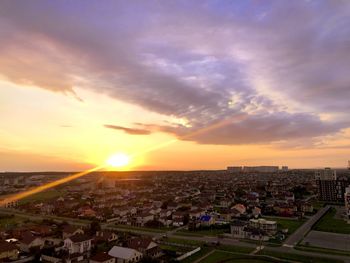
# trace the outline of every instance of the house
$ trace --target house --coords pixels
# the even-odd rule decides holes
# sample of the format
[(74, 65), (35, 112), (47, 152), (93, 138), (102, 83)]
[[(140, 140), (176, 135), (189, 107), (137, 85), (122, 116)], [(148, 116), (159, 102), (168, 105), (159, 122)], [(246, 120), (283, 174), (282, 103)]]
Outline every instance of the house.
[(154, 220), (154, 215), (153, 215), (149, 213), (141, 213), (141, 214), (137, 216), (136, 221), (136, 225), (139, 226), (143, 226), (148, 222)]
[(230, 226), (231, 234), (233, 238), (246, 238), (246, 234), (245, 227), (247, 226), (247, 222), (242, 221), (238, 220), (234, 220), (231, 224)]
[(256, 218), (260, 216), (261, 214), (261, 209), (258, 207), (254, 207), (252, 210), (252, 215)]
[(271, 236), (276, 234), (277, 232), (277, 223), (276, 221), (272, 221), (260, 218), (261, 219), (250, 219), (249, 222), (249, 226), (253, 227), (254, 228), (264, 230), (267, 234)]
[(109, 242), (116, 241), (118, 238), (118, 236), (113, 232), (107, 230), (103, 230), (102, 231), (98, 231), (97, 230), (95, 239), (96, 241)]
[(63, 239), (65, 239), (71, 236), (78, 234), (84, 234), (83, 228), (74, 226), (68, 225), (63, 228), (62, 235)]
[(208, 215), (204, 215), (200, 217), (201, 225), (202, 226), (210, 226), (214, 224), (215, 224), (215, 220), (213, 216)]
[(205, 211), (201, 209), (194, 209), (196, 210), (191, 210), (189, 213), (189, 217), (191, 218), (195, 217), (193, 218), (199, 218), (203, 215), (205, 215)]
[(42, 248), (44, 244), (44, 240), (39, 236), (36, 236), (31, 233), (30, 231), (23, 233), (21, 238), (19, 241), (19, 247), (21, 251), (26, 252), (30, 252), (30, 250), (36, 248), (40, 249)]
[(233, 206), (232, 209), (236, 209), (240, 214), (245, 214), (246, 212), (246, 207), (242, 204), (237, 204)]
[(92, 263), (115, 263), (115, 258), (104, 252), (100, 252), (91, 257), (89, 262)]
[(241, 239), (245, 238), (247, 239), (268, 241), (270, 237), (269, 236), (265, 230), (255, 227), (248, 225), (247, 221), (236, 220), (232, 222), (230, 226), (231, 232), (232, 237)]
[(144, 255), (145, 255), (152, 257), (159, 257), (161, 254), (161, 250), (158, 245), (158, 244), (154, 242), (151, 238), (135, 238), (128, 240), (127, 245), (128, 247), (136, 250), (140, 252)]
[(116, 262), (117, 263), (122, 263), (137, 262), (142, 259), (143, 254), (134, 249), (117, 246), (114, 246), (109, 250), (108, 255), (109, 255), (115, 258)]
[(2, 262), (8, 259), (12, 260), (16, 260), (18, 257), (19, 251), (16, 245), (10, 242), (5, 242), (7, 241), (0, 240), (0, 262)]
[(83, 234), (76, 234), (74, 235), (69, 237), (64, 240), (64, 247), (67, 251), (68, 249), (69, 254), (89, 254), (89, 253), (91, 249), (91, 243), (92, 239), (88, 236)]

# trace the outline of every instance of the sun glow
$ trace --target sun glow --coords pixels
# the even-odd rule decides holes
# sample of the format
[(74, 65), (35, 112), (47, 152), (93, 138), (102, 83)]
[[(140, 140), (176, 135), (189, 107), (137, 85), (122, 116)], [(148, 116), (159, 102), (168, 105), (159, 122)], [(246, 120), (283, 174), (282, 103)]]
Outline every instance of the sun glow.
[(109, 166), (116, 167), (123, 167), (127, 166), (130, 162), (130, 157), (127, 155), (123, 153), (118, 153), (109, 157), (108, 161), (107, 159), (107, 163)]

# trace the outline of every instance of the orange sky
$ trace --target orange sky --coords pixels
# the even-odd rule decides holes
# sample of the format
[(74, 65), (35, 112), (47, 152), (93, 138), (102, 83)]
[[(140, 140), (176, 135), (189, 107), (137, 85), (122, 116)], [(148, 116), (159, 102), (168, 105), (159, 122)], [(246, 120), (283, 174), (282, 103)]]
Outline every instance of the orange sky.
[[(117, 122), (128, 126), (130, 122), (138, 122), (146, 119), (150, 122), (161, 122), (168, 119), (168, 116), (156, 114), (142, 109), (136, 106), (118, 101), (102, 94), (79, 90), (79, 95), (83, 98), (83, 102), (71, 96), (39, 89), (35, 87), (21, 86), (2, 81), (0, 85), (1, 105), (0, 116), (1, 120), (0, 129), (1, 140), (0, 157), (0, 169), (4, 171), (74, 170), (86, 169), (103, 164), (108, 157), (114, 153), (121, 152), (132, 155), (141, 153), (148, 149), (172, 142), (177, 137), (160, 132), (149, 135), (130, 135), (123, 132), (105, 128), (102, 124)], [(290, 149), (273, 145), (201, 145), (194, 142), (180, 140), (133, 158), (127, 169), (167, 170), (176, 169), (222, 169), (229, 165), (287, 165), (295, 167), (345, 166), (349, 150), (340, 148), (310, 149)], [(342, 145), (342, 142), (336, 142), (331, 145)]]

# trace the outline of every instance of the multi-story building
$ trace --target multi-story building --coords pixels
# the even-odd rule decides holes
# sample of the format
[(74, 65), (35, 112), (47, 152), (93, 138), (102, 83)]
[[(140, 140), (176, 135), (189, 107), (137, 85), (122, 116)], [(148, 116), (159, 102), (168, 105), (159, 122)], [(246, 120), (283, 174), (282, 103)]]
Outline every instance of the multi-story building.
[(276, 234), (277, 230), (277, 223), (276, 221), (272, 221), (260, 218), (261, 219), (250, 219), (249, 222), (249, 226), (259, 229), (264, 230), (268, 235), (272, 235)]
[(345, 202), (345, 206), (346, 212), (347, 220), (350, 221), (350, 184), (345, 190), (344, 198)]
[(317, 170), (315, 173), (315, 179), (318, 180), (336, 180), (337, 178), (336, 171), (332, 169), (327, 167), (328, 168), (326, 168), (322, 170)]
[(337, 179), (336, 171), (329, 168), (325, 168), (324, 170), (320, 170), (315, 172), (315, 175), (316, 183), (318, 187), (318, 197), (320, 201), (330, 202), (335, 203), (344, 203), (344, 197), (345, 189), (348, 185), (349, 183), (346, 178), (341, 179)]

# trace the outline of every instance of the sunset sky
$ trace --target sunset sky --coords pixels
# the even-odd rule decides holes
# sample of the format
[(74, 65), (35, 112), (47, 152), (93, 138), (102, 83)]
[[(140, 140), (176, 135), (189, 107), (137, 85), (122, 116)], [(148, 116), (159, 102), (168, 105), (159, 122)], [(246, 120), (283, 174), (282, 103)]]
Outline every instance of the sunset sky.
[(350, 0), (311, 1), (108, 1), (38, 1), (2, 0), (0, 4), (0, 171), (84, 170), (103, 164), (114, 152), (135, 155), (127, 169), (147, 170), (194, 169), (223, 169), (229, 165), (287, 165), (293, 168), (322, 167), (345, 167), (350, 154)]

